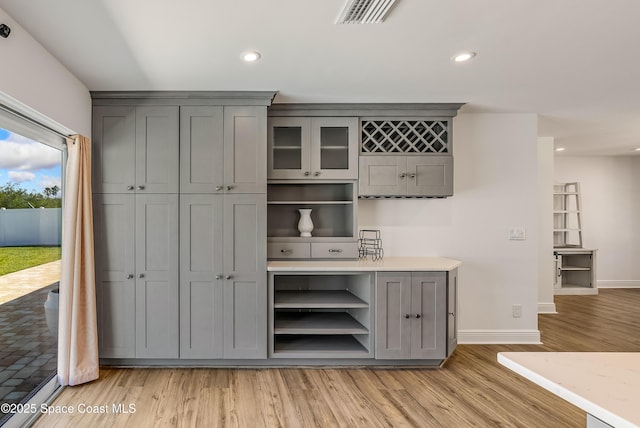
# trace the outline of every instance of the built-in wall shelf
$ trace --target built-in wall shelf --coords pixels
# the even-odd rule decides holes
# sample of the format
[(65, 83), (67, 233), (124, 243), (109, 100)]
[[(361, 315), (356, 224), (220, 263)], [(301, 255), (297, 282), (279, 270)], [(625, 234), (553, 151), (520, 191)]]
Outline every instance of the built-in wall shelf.
[(310, 291), (282, 291), (277, 293), (274, 298), (274, 308), (368, 308), (368, 303), (346, 290), (314, 290)]
[(274, 333), (277, 334), (339, 334), (368, 334), (368, 329), (358, 322), (348, 312), (308, 312), (280, 312), (276, 313), (274, 323)]

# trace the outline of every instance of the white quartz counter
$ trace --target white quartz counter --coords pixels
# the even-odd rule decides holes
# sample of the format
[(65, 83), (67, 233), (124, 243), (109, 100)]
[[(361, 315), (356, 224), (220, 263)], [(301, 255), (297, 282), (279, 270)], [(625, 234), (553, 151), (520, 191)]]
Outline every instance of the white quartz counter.
[(640, 353), (566, 352), (507, 352), (498, 354), (499, 363), (582, 409), (589, 414), (612, 426), (619, 428), (640, 426), (640, 408), (638, 398), (640, 394)]
[(321, 271), (342, 271), (344, 272), (355, 271), (451, 271), (461, 265), (460, 261), (454, 259), (435, 257), (386, 257), (379, 261), (373, 261), (369, 259), (363, 260), (335, 260), (271, 261), (267, 263), (267, 270), (275, 272), (289, 272), (304, 271), (308, 272)]

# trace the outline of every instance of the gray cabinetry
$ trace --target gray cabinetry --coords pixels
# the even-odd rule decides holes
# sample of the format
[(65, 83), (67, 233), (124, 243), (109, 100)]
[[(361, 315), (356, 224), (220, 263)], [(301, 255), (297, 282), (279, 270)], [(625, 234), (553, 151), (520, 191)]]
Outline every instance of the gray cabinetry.
[(269, 274), (269, 318), (270, 358), (371, 358), (373, 354), (373, 290), (372, 273), (307, 273), (302, 272), (294, 274)]
[(360, 165), (359, 196), (364, 197), (371, 196), (444, 197), (453, 195), (453, 158), (449, 156), (404, 156), (392, 155), (390, 156), (360, 156)]
[(176, 194), (96, 194), (94, 198), (94, 213), (96, 252), (96, 273), (100, 354), (102, 358), (175, 358), (178, 354), (178, 333), (177, 329), (178, 307), (178, 256), (177, 252), (178, 232), (178, 203)]
[(132, 192), (155, 193), (177, 193), (179, 185), (178, 168), (178, 106), (132, 106), (110, 105), (108, 106), (94, 106), (93, 115), (93, 191), (97, 193), (119, 193)]
[[(356, 211), (357, 207), (356, 182), (320, 181), (313, 182), (289, 180), (271, 181), (268, 187), (267, 235), (269, 240), (268, 257), (272, 259), (303, 259), (307, 258), (322, 259), (354, 259), (358, 257), (356, 237)], [(314, 227), (310, 237), (301, 237), (297, 227), (300, 216), (298, 209), (311, 209), (311, 217)]]
[(445, 272), (379, 272), (377, 276), (376, 293), (376, 351), (375, 355), (377, 359), (444, 359), (447, 351), (447, 288)]
[(433, 118), (363, 118), (361, 122), (362, 137), (359, 164), (359, 196), (366, 197), (444, 197), (453, 195), (453, 160), (451, 144), (451, 117), (435, 117)]
[(180, 113), (180, 147), (181, 181), (180, 190), (184, 193), (264, 193), (266, 189), (266, 107), (258, 106), (182, 106)]
[(266, 222), (265, 217), (266, 195), (182, 195), (181, 197), (181, 215), (180, 354), (181, 358), (266, 358), (266, 353)]
[(358, 157), (358, 119), (354, 117), (270, 117), (268, 123), (268, 151), (267, 155), (268, 179), (357, 179)]
[(457, 346), (458, 336), (457, 332), (458, 328), (458, 323), (457, 319), (458, 315), (457, 307), (458, 301), (458, 270), (455, 269), (447, 273), (448, 280), (447, 303), (447, 357), (451, 355), (454, 350)]
[(561, 249), (557, 248), (554, 250), (555, 278), (555, 283), (554, 294), (558, 295), (563, 294), (598, 294), (598, 291), (595, 272), (596, 262), (595, 264), (596, 250), (580, 248), (567, 248)]

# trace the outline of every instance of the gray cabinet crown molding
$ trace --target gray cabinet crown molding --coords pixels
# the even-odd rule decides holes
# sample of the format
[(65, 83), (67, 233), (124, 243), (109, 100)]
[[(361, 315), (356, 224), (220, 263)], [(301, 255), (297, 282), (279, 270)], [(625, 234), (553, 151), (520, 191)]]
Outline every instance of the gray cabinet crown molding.
[(268, 110), (268, 116), (352, 116), (367, 117), (371, 116), (394, 117), (422, 117), (427, 116), (431, 117), (435, 116), (442, 117), (455, 117), (458, 111), (465, 103), (273, 103)]
[(229, 106), (240, 105), (270, 106), (278, 91), (90, 91), (93, 105), (143, 105), (147, 104), (160, 105), (225, 105)]

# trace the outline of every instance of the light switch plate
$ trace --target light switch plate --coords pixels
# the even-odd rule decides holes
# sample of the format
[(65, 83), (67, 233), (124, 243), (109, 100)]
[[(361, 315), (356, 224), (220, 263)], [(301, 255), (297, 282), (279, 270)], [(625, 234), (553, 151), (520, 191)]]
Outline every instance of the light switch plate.
[(525, 228), (512, 228), (508, 229), (508, 239), (511, 240), (525, 240), (526, 238), (526, 232)]

